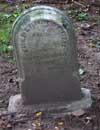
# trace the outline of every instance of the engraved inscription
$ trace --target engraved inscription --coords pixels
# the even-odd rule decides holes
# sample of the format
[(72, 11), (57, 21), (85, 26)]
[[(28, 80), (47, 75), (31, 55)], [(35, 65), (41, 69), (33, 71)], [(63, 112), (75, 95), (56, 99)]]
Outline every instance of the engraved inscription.
[[(67, 62), (67, 54), (66, 50), (67, 48), (69, 52), (70, 50), (69, 46), (66, 42), (68, 41), (68, 35), (66, 30), (61, 26), (51, 21), (42, 20), (40, 21), (35, 21), (30, 23), (22, 29), (18, 36), (19, 36), (20, 51), (24, 64), (24, 69), (27, 70), (28, 70), (26, 75), (30, 76), (33, 75), (36, 77), (40, 77), (41, 75), (46, 77), (50, 74), (49, 73), (56, 71), (55, 70), (59, 72), (59, 71), (64, 73), (66, 64)], [(29, 68), (27, 66), (27, 61), (30, 65), (31, 64), (35, 67)], [(42, 70), (41, 68), (42, 66)]]

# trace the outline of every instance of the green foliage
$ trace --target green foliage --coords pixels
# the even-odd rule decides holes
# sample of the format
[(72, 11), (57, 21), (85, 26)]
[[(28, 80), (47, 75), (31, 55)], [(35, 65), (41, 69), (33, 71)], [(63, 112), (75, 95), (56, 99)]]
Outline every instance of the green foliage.
[(9, 24), (13, 23), (18, 16), (19, 16), (21, 12), (19, 11), (15, 11), (11, 14), (7, 13), (9, 14), (1, 13), (0, 14), (0, 25)]
[(0, 47), (0, 52), (3, 53), (8, 53), (12, 51), (13, 49), (13, 47), (9, 45), (4, 43), (4, 45), (3, 43)]
[(87, 20), (88, 16), (87, 13), (82, 12), (80, 13), (76, 16), (76, 19), (80, 21)]
[(12, 15), (12, 17), (16, 18), (22, 13), (19, 11), (15, 11)]
[(21, 12), (17, 10), (17, 11), (14, 12), (10, 14), (0, 13), (0, 53), (7, 53), (13, 50), (12, 49), (12, 47), (8, 44), (10, 44), (10, 40), (11, 32), (12, 25), (15, 20), (20, 14)]
[(92, 42), (96, 47), (100, 48), (100, 39), (98, 38), (94, 38), (93, 37)]
[(98, 19), (98, 26), (100, 30), (100, 16)]
[(72, 18), (73, 16), (73, 18), (77, 16), (78, 12), (77, 10), (69, 10), (68, 13)]
[(69, 15), (77, 20), (81, 21), (89, 19), (88, 18), (88, 14), (84, 12), (80, 12), (76, 10), (70, 10), (68, 13)]
[(5, 43), (9, 42), (10, 35), (11, 29), (10, 27), (6, 28), (2, 28), (0, 31), (0, 40), (1, 42), (5, 42)]

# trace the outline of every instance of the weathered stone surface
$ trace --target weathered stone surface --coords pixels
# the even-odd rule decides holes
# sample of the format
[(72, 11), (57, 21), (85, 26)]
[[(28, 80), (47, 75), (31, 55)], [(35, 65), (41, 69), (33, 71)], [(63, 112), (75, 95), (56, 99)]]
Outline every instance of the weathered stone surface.
[(46, 103), (67, 102), (81, 99), (82, 96), (80, 87), (80, 83), (78, 75), (78, 67), (77, 58), (76, 41), (72, 25), (69, 20), (63, 13), (56, 9), (51, 7), (42, 6), (38, 6), (30, 9), (23, 13), (17, 20), (14, 25), (13, 30), (13, 41), (17, 63), (19, 71), (19, 77), (23, 80), (22, 85), (22, 96), (25, 104), (37, 104)]
[(35, 114), (34, 113), (39, 111), (44, 112), (46, 111), (46, 113), (50, 113), (50, 115), (55, 116), (60, 116), (60, 117), (65, 115), (68, 114), (72, 114), (76, 111), (78, 112), (81, 108), (81, 110), (86, 109), (90, 107), (91, 107), (91, 105), (92, 103), (90, 90), (85, 88), (81, 88), (81, 90), (84, 96), (81, 100), (78, 100), (73, 102), (67, 103), (69, 102), (55, 103), (43, 104), (35, 105), (31, 105), (31, 108), (30, 105), (24, 105), (23, 102), (21, 94), (18, 94), (14, 96), (11, 96), (9, 100), (8, 112), (13, 113), (17, 112), (20, 113), (24, 113), (22, 114), (28, 113), (29, 116), (29, 114), (31, 115)]
[(14, 96), (11, 96), (9, 100), (8, 111), (12, 113), (17, 112), (19, 107), (20, 109), (22, 105), (22, 98), (20, 94), (18, 94)]

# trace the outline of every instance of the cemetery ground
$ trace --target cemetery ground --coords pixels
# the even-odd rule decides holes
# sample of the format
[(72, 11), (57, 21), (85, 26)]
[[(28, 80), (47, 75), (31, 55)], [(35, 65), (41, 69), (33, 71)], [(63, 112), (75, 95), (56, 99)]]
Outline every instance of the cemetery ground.
[[(75, 112), (72, 112), (71, 115), (66, 114), (65, 116), (59, 115), (53, 116), (53, 117), (49, 114), (45, 112), (37, 112), (31, 115), (28, 115), (28, 113), (15, 113), (11, 114), (7, 112), (8, 103), (9, 101), (9, 97), (18, 93), (20, 93), (20, 88), (18, 80), (18, 72), (15, 64), (15, 60), (11, 57), (13, 57), (12, 50), (12, 45), (10, 44), (2, 43), (5, 42), (10, 42), (8, 41), (10, 40), (6, 39), (10, 35), (6, 33), (2, 34), (2, 39), (0, 33), (0, 43), (0, 56), (0, 130), (99, 130), (100, 128), (100, 75), (100, 32), (99, 9), (94, 7), (89, 11), (87, 11), (87, 12), (83, 10), (79, 11), (79, 9), (72, 9), (66, 11), (68, 11), (68, 15), (70, 16), (75, 27), (76, 34), (77, 38), (78, 56), (79, 61), (80, 65), (80, 71), (79, 69), (81, 83), (82, 87), (85, 87), (90, 89), (92, 94), (93, 103), (91, 107), (87, 110), (79, 110)], [(12, 17), (12, 23), (14, 20), (19, 14), (15, 12)], [(5, 27), (9, 31), (11, 25), (9, 23), (9, 29), (8, 26), (8, 22)], [(0, 32), (3, 26), (1, 20), (0, 22)], [(6, 35), (7, 37), (4, 36)], [(2, 40), (5, 39), (4, 41)]]

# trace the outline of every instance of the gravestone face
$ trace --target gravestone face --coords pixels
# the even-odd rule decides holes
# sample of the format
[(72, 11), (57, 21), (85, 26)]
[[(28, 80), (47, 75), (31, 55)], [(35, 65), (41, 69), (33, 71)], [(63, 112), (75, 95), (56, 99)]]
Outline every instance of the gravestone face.
[(72, 25), (69, 20), (63, 13), (56, 9), (51, 7), (43, 6), (38, 6), (30, 9), (29, 9), (20, 16), (16, 21), (13, 28), (13, 38), (14, 50), (18, 67), (19, 75), (20, 79), (22, 79), (22, 87), (21, 85), (22, 92), (22, 96), (25, 104), (37, 104), (46, 103), (67, 102), (77, 100), (81, 98), (82, 96), (81, 92), (79, 79), (78, 74), (77, 51), (76, 46), (76, 39), (75, 39)]

